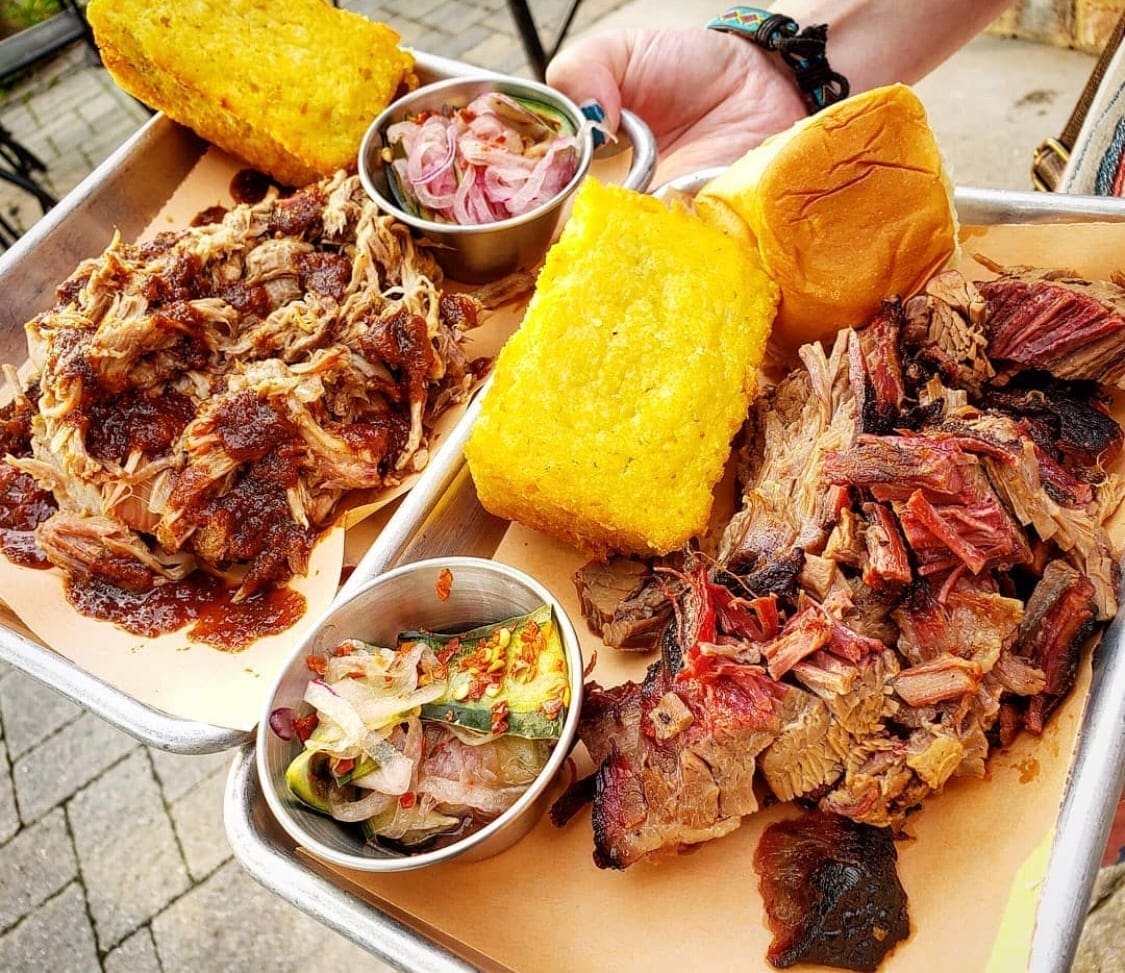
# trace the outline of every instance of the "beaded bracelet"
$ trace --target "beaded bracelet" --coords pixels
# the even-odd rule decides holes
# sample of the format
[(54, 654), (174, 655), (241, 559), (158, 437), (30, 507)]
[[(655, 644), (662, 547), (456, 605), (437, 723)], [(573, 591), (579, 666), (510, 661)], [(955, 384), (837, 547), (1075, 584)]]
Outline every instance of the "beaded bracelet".
[(825, 53), (828, 25), (813, 25), (802, 30), (792, 18), (757, 8), (739, 6), (730, 8), (707, 24), (707, 28), (741, 36), (767, 51), (777, 51), (785, 63), (794, 71), (796, 83), (811, 114), (847, 97), (851, 88), (847, 79), (830, 68)]

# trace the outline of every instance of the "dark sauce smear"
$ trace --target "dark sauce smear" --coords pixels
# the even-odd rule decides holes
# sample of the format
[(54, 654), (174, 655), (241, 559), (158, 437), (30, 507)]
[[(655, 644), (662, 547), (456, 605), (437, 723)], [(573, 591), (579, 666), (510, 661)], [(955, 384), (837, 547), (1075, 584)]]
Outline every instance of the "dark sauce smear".
[(244, 168), (235, 174), (230, 183), (230, 194), (236, 203), (252, 205), (261, 202), (265, 197), (272, 183), (270, 177), (260, 171), (249, 168)]
[(160, 456), (169, 450), (195, 416), (195, 409), (190, 399), (173, 389), (156, 395), (131, 390), (91, 405), (87, 412), (86, 449), (94, 458), (124, 463), (133, 451), (138, 450), (148, 456)]
[(138, 636), (153, 637), (175, 631), (189, 624), (188, 638), (227, 651), (241, 651), (258, 638), (286, 630), (304, 614), (307, 602), (300, 593), (288, 588), (276, 588), (237, 604), (231, 600), (237, 589), (210, 575), (194, 572), (183, 580), (160, 585), (148, 591), (138, 593), (121, 588), (100, 577), (68, 578), (65, 585), (67, 600), (83, 615), (111, 622)]
[(189, 635), (192, 639), (229, 651), (237, 651), (246, 647), (257, 638), (277, 634), (291, 627), (305, 612), (306, 602), (303, 595), (287, 587), (271, 588), (239, 604), (225, 600), (212, 602), (204, 608)]
[(214, 206), (208, 207), (196, 214), (190, 222), (190, 227), (197, 227), (220, 223), (227, 213), (227, 209), (219, 204)]
[(49, 568), (50, 564), (35, 541), (34, 530), (36, 526), (46, 520), (58, 509), (51, 493), (40, 489), (33, 478), (5, 462), (0, 460), (0, 551), (11, 561), (20, 566), (36, 568)]
[(897, 856), (890, 830), (861, 824), (840, 816), (813, 810), (799, 818), (770, 824), (761, 837), (754, 860), (773, 938), (766, 957), (773, 966), (784, 969), (799, 963), (816, 963), (855, 971), (874, 971), (889, 951), (910, 933), (906, 894), (895, 872)]

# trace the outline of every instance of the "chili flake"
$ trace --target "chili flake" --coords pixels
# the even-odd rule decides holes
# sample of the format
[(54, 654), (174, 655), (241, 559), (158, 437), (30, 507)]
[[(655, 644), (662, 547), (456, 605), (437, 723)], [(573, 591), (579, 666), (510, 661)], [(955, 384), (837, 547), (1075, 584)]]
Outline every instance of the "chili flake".
[(439, 573), (437, 580), (434, 587), (435, 592), (440, 601), (445, 602), (450, 596), (453, 580), (453, 573), (447, 568), (443, 568)]

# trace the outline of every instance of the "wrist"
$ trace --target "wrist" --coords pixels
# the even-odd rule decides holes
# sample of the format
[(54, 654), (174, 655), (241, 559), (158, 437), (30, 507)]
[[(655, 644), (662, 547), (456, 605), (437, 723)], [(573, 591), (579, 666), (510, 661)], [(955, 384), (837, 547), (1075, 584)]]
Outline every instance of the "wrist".
[(804, 100), (794, 81), (792, 72), (775, 56), (733, 35), (720, 35), (737, 50), (736, 61), (742, 66), (739, 97), (751, 100), (769, 108), (772, 115), (779, 123), (779, 131), (807, 117), (809, 113)]
[(827, 58), (827, 26), (823, 23), (802, 25), (787, 15), (749, 6), (737, 6), (728, 8), (708, 23), (708, 28), (737, 38), (781, 62), (789, 73), (789, 81), (798, 88), (809, 115), (848, 97), (850, 87), (847, 78), (832, 69)]

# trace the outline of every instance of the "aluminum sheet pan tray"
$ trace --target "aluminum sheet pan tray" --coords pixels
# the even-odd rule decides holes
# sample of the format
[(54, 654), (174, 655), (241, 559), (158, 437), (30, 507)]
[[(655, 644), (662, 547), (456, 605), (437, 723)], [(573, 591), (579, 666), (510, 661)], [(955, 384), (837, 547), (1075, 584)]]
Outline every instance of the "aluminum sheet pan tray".
[[(127, 241), (141, 234), (207, 150), (210, 144), (158, 113), (92, 173), (0, 259), (0, 362), (23, 362), (27, 357), (23, 323), (52, 304), (55, 287), (71, 274), (80, 261), (102, 251), (116, 226)], [(41, 644), (25, 627), (0, 617), (0, 660), (39, 680), (148, 745), (177, 753), (198, 754), (231, 749), (251, 741), (254, 733), (177, 717), (141, 702)], [(655, 146), (648, 128), (628, 112), (622, 127), (633, 150), (632, 175), (646, 186), (655, 167)], [(418, 52), (415, 67), (421, 84), (464, 75), (489, 73), (464, 63)], [(440, 447), (432, 460), (435, 466), (447, 465)], [(460, 458), (457, 446), (449, 461)], [(616, 151), (609, 146), (600, 155)]]
[[(1064, 973), (1071, 965), (1099, 862), (1125, 775), (1125, 610), (1108, 628), (1093, 658), (1093, 676), (1056, 825), (1056, 835), (1039, 898), (1028, 969), (1033, 973)], [(398, 969), (423, 971), (505, 970), (433, 926), (425, 925), (369, 893), (298, 849), (270, 814), (257, 777), (253, 749), (247, 746), (237, 755), (228, 779), (224, 809), (227, 834), (238, 860), (259, 883)], [(480, 505), (466, 467), (460, 462), (431, 465), (369, 550), (342, 593), (399, 564), (447, 554), (492, 555), (509, 525), (487, 513)], [(964, 224), (1125, 222), (1125, 201), (977, 189), (958, 189), (955, 199)], [(692, 195), (709, 173), (677, 181), (669, 187)], [(467, 438), (468, 425), (459, 426), (460, 440)], [(470, 419), (479, 411), (479, 402), (469, 409)]]

